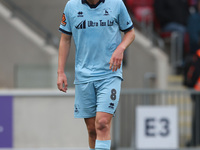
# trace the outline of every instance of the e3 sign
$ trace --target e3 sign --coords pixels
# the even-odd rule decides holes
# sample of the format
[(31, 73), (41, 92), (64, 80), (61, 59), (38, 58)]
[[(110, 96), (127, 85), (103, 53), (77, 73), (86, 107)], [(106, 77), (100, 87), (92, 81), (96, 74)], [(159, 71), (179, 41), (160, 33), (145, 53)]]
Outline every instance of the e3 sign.
[(177, 108), (174, 106), (138, 106), (136, 110), (136, 148), (139, 149), (174, 149), (178, 148), (178, 127), (177, 112)]

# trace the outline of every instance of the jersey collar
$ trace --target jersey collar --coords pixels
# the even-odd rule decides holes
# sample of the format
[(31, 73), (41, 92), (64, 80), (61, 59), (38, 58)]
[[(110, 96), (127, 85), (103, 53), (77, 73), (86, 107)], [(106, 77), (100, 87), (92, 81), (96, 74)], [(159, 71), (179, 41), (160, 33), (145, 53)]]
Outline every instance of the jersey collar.
[(91, 8), (96, 8), (101, 2), (104, 3), (106, 1), (104, 0), (99, 0), (99, 2), (95, 5), (91, 5), (86, 1), (88, 0), (81, 0), (82, 2), (82, 4), (86, 4)]

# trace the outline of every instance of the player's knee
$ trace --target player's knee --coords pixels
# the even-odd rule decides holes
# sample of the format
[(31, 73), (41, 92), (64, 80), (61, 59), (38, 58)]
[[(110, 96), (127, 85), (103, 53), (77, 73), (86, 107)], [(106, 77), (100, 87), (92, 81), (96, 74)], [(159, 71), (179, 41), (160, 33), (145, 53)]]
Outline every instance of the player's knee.
[(109, 125), (110, 123), (108, 119), (106, 118), (101, 118), (97, 120), (96, 121), (96, 130), (101, 130), (101, 131), (109, 129)]

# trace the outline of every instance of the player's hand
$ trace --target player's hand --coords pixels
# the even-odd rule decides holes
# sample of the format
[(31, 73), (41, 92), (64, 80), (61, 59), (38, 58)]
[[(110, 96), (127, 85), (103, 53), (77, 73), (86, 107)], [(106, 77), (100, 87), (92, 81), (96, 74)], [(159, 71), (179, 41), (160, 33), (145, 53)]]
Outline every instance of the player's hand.
[(66, 73), (58, 73), (57, 82), (57, 86), (60, 91), (66, 92), (67, 90), (67, 86), (68, 86), (67, 82), (67, 78), (65, 74)]
[(113, 72), (120, 68), (122, 63), (124, 50), (122, 48), (118, 47), (117, 48), (112, 55), (112, 56), (109, 63), (110, 65), (110, 67), (108, 68), (112, 69)]

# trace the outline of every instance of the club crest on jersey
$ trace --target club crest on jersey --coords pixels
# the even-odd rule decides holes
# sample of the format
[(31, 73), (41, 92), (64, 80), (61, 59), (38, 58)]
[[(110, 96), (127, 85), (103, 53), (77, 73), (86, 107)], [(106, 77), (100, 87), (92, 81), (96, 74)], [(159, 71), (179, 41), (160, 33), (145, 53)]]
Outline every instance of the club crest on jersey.
[(103, 15), (106, 16), (110, 15), (110, 8), (105, 9), (103, 11)]
[(127, 25), (129, 25), (131, 22), (132, 21), (127, 21)]
[(75, 104), (74, 108), (74, 112), (77, 113), (79, 113), (79, 108), (80, 110), (79, 105)]
[(66, 18), (64, 13), (63, 12), (62, 18), (61, 25), (66, 26)]
[(77, 18), (78, 17), (83, 17), (83, 13), (84, 12), (80, 11), (79, 10)]

